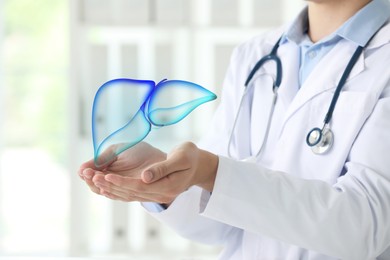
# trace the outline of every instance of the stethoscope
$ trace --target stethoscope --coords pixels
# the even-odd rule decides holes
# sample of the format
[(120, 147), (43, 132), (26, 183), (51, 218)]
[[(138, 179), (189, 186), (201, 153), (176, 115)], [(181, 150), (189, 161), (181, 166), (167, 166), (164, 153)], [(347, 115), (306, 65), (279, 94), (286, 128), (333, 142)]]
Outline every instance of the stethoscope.
[[(309, 131), (306, 137), (306, 143), (311, 149), (314, 154), (323, 154), (329, 151), (333, 145), (334, 141), (334, 135), (330, 127), (330, 124), (336, 104), (342, 89), (348, 77), (357, 61), (363, 50), (368, 44), (372, 38), (371, 38), (364, 47), (358, 46), (346, 67), (338, 84), (324, 119), (322, 128), (318, 127), (315, 127)], [(236, 114), (230, 134), (228, 142), (228, 147), (227, 151), (230, 158), (231, 156), (230, 148), (234, 132), (243, 103), (245, 97), (249, 90), (251, 85), (249, 84), (255, 74), (261, 67), (265, 63), (269, 61), (274, 61), (276, 66), (276, 77), (273, 83), (273, 96), (272, 105), (268, 117), (266, 130), (263, 139), (262, 143), (256, 155), (246, 159), (246, 161), (255, 161), (261, 153), (264, 147), (265, 141), (267, 140), (272, 121), (273, 114), (277, 99), (278, 90), (281, 83), (282, 75), (282, 66), (280, 58), (277, 55), (277, 51), (280, 45), (281, 37), (276, 43), (269, 54), (261, 58), (255, 65), (249, 74), (245, 82), (245, 88), (240, 100), (239, 107)]]

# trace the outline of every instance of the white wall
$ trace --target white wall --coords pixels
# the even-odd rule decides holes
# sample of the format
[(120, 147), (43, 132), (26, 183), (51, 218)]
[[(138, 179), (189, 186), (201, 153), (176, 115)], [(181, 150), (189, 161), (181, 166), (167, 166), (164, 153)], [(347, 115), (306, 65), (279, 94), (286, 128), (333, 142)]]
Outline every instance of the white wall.
[[(3, 36), (4, 3), (15, 3), (14, 0), (0, 0), (0, 172), (0, 192), (0, 254), (49, 256), (69, 254), (74, 256), (89, 255), (129, 255), (139, 259), (147, 254), (159, 255), (158, 259), (181, 259), (185, 258), (214, 259), (220, 249), (196, 244), (181, 238), (146, 214), (138, 205), (114, 202), (91, 193), (76, 175), (79, 164), (93, 156), (91, 133), (91, 108), (94, 95), (102, 83), (116, 77), (147, 79), (158, 81), (164, 78), (193, 81), (220, 95), (223, 80), (232, 49), (238, 44), (256, 35), (279, 25), (291, 17), (302, 4), (301, 0), (117, 0), (69, 0), (69, 28), (70, 32), (69, 51), (69, 75), (67, 136), (43, 138), (68, 139), (68, 170), (64, 165), (52, 162), (49, 151), (37, 150), (39, 157), (24, 152), (24, 148), (37, 148), (17, 143), (17, 153), (3, 145), (5, 132), (16, 130), (22, 135), (29, 132), (29, 121), (23, 123), (25, 130), (18, 126), (25, 117), (13, 117), (10, 111), (16, 110), (25, 115), (30, 115), (28, 110), (45, 97), (41, 91), (42, 81), (38, 80), (32, 84), (26, 79), (25, 87), (38, 95), (30, 95), (27, 103), (23, 98), (17, 99), (18, 104), (8, 103), (6, 109), (4, 99), (6, 89), (9, 96), (18, 95), (13, 90), (23, 89), (13, 79), (22, 77), (29, 73), (38, 76), (65, 72), (65, 68), (56, 67), (57, 71), (47, 71), (47, 67), (36, 68), (19, 56), (14, 54), (24, 50), (43, 54), (42, 59), (56, 51), (64, 49), (63, 38), (42, 43), (51, 44), (50, 49), (44, 49), (31, 41), (22, 41), (24, 36), (19, 27)], [(211, 116), (219, 100), (200, 106), (185, 119), (176, 125), (151, 132), (147, 141), (167, 151), (180, 142), (187, 140), (197, 141), (207, 129)], [(4, 51), (3, 40), (7, 49), (7, 57), (18, 57), (18, 65), (3, 73)], [(47, 21), (54, 26), (54, 32), (48, 31), (48, 35), (66, 34), (65, 28), (57, 26), (55, 17), (49, 17)], [(46, 83), (49, 89), (64, 87), (49, 79)], [(6, 114), (8, 119), (14, 118), (15, 128), (4, 125)], [(29, 14), (39, 15), (40, 3), (28, 5), (37, 9)], [(12, 5), (17, 10), (28, 2)], [(62, 235), (68, 226), (70, 221), (69, 236)], [(30, 222), (25, 221), (25, 216), (35, 216)], [(69, 179), (71, 184), (67, 198)], [(69, 241), (69, 252), (65, 251)], [(34, 118), (39, 116), (35, 110)], [(68, 217), (68, 203), (70, 208)]]
[[(3, 50), (2, 45), (3, 45), (4, 23), (4, 13), (3, 0), (0, 0), (0, 122), (4, 122), (4, 113), (5, 109), (3, 103), (4, 105), (4, 96), (3, 77), (3, 73), (4, 75), (3, 68)], [(0, 160), (2, 155), (3, 137), (3, 125), (5, 124), (0, 124)], [(2, 203), (2, 197), (0, 197), (0, 226), (2, 222), (2, 208), (3, 210)], [(0, 231), (0, 252), (2, 249), (2, 235)], [(2, 185), (1, 176), (1, 166), (0, 169), (0, 191), (1, 189), (1, 183)]]
[[(97, 89), (106, 81), (119, 77), (149, 79), (157, 82), (164, 78), (188, 80), (200, 84), (220, 96), (223, 78), (234, 46), (258, 34), (280, 25), (291, 17), (302, 5), (302, 1), (296, 0), (167, 0), (163, 1), (129, 0), (108, 1), (104, 0), (71, 0), (71, 64), (70, 123), (71, 171), (75, 172), (79, 164), (93, 155), (91, 137), (90, 123), (92, 100)], [(137, 254), (146, 250), (150, 253), (164, 253), (173, 256), (215, 255), (219, 249), (205, 247), (183, 240), (157, 223), (142, 211), (137, 205), (112, 202), (92, 195), (76, 176), (72, 174), (71, 247), (72, 255), (122, 253)], [(176, 126), (164, 128), (150, 134), (147, 141), (167, 151), (184, 140), (198, 140), (207, 127), (218, 101), (201, 106)], [(95, 219), (94, 224), (90, 225), (91, 219)]]

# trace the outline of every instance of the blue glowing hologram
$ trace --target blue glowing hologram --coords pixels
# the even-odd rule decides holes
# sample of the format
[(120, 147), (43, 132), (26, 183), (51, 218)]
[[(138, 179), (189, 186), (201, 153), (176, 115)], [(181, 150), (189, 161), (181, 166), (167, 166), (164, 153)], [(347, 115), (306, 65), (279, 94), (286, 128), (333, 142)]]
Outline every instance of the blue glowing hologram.
[[(176, 124), (183, 119), (197, 107), (205, 103), (213, 100), (217, 98), (215, 94), (195, 83), (179, 80), (163, 80), (156, 85), (154, 81), (121, 78), (108, 81), (101, 86), (97, 92), (94, 99), (92, 113), (92, 132), (94, 151), (94, 157), (95, 165), (99, 167), (103, 165), (124, 151), (142, 141), (149, 133), (153, 126), (160, 127)], [(110, 150), (110, 156), (107, 152), (102, 156), (103, 152), (109, 147), (116, 150)]]

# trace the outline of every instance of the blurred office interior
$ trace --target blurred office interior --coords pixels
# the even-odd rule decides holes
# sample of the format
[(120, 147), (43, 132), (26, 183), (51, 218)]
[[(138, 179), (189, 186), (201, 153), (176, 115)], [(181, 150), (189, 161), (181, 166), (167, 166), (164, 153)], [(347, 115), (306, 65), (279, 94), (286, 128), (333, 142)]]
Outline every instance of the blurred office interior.
[[(157, 82), (165, 78), (191, 81), (201, 85), (220, 96), (224, 76), (233, 48), (238, 44), (287, 22), (297, 14), (305, 3), (301, 0), (57, 0), (0, 0), (0, 256), (127, 256), (132, 259), (214, 259), (221, 248), (194, 243), (180, 237), (154, 220), (136, 203), (114, 202), (91, 193), (77, 175), (76, 170), (81, 163), (93, 156), (91, 129), (91, 109), (95, 92), (105, 82), (114, 78), (148, 79)], [(178, 124), (153, 131), (145, 140), (167, 152), (176, 145), (187, 140), (197, 142), (207, 129), (213, 113), (218, 104), (218, 100), (201, 106)], [(115, 106), (124, 106), (128, 97), (119, 97)], [(118, 107), (108, 107), (107, 112), (118, 111)]]

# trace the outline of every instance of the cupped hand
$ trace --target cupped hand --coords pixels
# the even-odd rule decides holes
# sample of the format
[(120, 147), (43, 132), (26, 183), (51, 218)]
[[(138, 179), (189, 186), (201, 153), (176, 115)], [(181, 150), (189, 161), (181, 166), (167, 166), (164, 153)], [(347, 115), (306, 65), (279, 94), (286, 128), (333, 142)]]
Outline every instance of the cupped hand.
[(95, 184), (99, 188), (101, 193), (110, 198), (125, 201), (150, 201), (165, 204), (169, 204), (180, 194), (192, 186), (197, 185), (209, 191), (212, 191), (218, 165), (218, 157), (215, 155), (200, 149), (192, 143), (187, 142), (181, 145), (168, 154), (167, 159), (151, 164), (147, 167), (143, 168), (138, 179), (132, 174), (118, 174), (117, 168), (108, 168), (106, 175), (98, 175), (98, 177), (94, 177)]
[[(115, 152), (122, 144), (113, 145), (106, 149), (98, 158), (98, 166), (96, 166), (94, 159), (87, 161), (81, 165), (78, 171), (79, 176), (84, 180), (92, 191), (98, 194), (106, 196), (115, 199), (121, 199), (118, 197), (113, 196), (109, 194), (102, 188), (106, 182), (104, 177), (108, 174), (115, 174), (119, 176), (125, 177), (137, 183), (141, 182), (141, 175), (144, 170), (145, 169), (154, 163), (162, 161), (166, 159), (166, 154), (158, 149), (144, 142), (142, 142), (116, 156)], [(143, 201), (140, 197), (134, 196), (134, 198)]]

